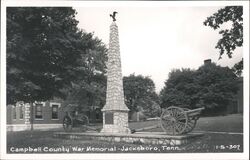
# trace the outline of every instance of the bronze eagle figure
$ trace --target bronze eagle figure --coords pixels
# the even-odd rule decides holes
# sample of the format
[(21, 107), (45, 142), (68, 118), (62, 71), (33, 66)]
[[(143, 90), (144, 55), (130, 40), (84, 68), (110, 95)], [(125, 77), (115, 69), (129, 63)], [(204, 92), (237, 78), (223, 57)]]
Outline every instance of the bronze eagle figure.
[(118, 12), (114, 11), (113, 14), (109, 14), (111, 15), (109, 16), (113, 18), (113, 21), (116, 21), (116, 18), (115, 17)]

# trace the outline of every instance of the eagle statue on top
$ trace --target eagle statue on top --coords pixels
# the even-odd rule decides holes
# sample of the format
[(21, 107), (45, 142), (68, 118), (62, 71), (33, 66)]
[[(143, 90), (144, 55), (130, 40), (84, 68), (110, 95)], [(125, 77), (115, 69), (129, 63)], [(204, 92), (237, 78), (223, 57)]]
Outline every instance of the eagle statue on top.
[(109, 14), (111, 15), (109, 16), (113, 18), (113, 21), (116, 21), (116, 18), (115, 17), (118, 12), (114, 11), (113, 14)]

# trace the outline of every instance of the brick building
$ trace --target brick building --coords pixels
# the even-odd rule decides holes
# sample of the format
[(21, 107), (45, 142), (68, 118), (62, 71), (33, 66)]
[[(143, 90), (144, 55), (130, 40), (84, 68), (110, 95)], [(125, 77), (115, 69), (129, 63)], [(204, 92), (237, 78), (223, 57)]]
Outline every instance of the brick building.
[(32, 127), (31, 125), (33, 121), (33, 129), (54, 128), (58, 128), (62, 126), (62, 121), (65, 114), (63, 110), (62, 103), (63, 102), (57, 101), (36, 102), (31, 105), (31, 104), (20, 101), (15, 104), (17, 105), (8, 105), (7, 108), (7, 130), (10, 131), (28, 130)]
[[(8, 105), (7, 108), (7, 130), (9, 131), (13, 131), (30, 130), (32, 126), (34, 130), (38, 129), (40, 130), (45, 129), (50, 129), (61, 128), (62, 126), (63, 119), (66, 113), (65, 110), (63, 101), (59, 100), (53, 100), (55, 101), (37, 102), (33, 103), (32, 106), (28, 103), (25, 103), (21, 101), (17, 103), (15, 104), (17, 105)], [(84, 111), (84, 115), (85, 113), (89, 118), (91, 122), (98, 122), (102, 121), (102, 114), (100, 108), (95, 106), (96, 107), (90, 107), (90, 109)]]

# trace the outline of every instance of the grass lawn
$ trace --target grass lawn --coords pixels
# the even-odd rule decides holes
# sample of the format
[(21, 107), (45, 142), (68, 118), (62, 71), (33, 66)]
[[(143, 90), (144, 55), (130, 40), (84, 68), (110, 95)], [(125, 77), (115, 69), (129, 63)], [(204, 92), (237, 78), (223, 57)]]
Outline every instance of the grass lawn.
[[(169, 150), (163, 149), (163, 146), (146, 145), (136, 144), (115, 143), (100, 141), (96, 141), (85, 139), (77, 140), (59, 139), (53, 137), (53, 133), (59, 130), (49, 131), (34, 131), (8, 132), (7, 137), (7, 153), (23, 153), (23, 151), (13, 152), (13, 150), (23, 148), (37, 148), (41, 147), (43, 149), (44, 147), (52, 149), (54, 153), (67, 153), (63, 150), (55, 150), (58, 148), (62, 148), (62, 146), (66, 148), (71, 148), (76, 146), (82, 148), (87, 147), (100, 148), (111, 148), (115, 146), (118, 148), (129, 147), (155, 147), (159, 150), (141, 151), (124, 151), (121, 153), (148, 153), (152, 152), (156, 153), (185, 152), (189, 153), (192, 152), (196, 152), (200, 153), (207, 152), (243, 152), (243, 135), (241, 134), (243, 130), (243, 120), (242, 115), (236, 114), (232, 115), (217, 117), (208, 117), (200, 118), (194, 131), (201, 132), (207, 132), (204, 136), (200, 138), (195, 140), (191, 143), (184, 146), (179, 146), (178, 150), (172, 149)], [(156, 121), (147, 121), (143, 122), (136, 122), (130, 123), (130, 129), (139, 128), (153, 125), (159, 123)], [(120, 151), (116, 151), (108, 150), (104, 152), (105, 153), (109, 152), (112, 153), (122, 152)], [(150, 130), (153, 131), (161, 131), (161, 128)], [(87, 153), (95, 153), (99, 152), (102, 153), (104, 151), (96, 151)], [(47, 151), (41, 151), (41, 153), (45, 153)], [(80, 153), (75, 151), (72, 153)], [(230, 132), (229, 134), (223, 132)], [(81, 153), (85, 153), (87, 152), (79, 152)]]
[[(243, 133), (243, 116), (240, 114), (234, 114), (225, 116), (209, 117), (201, 117), (197, 122), (196, 126), (194, 130), (197, 131), (204, 131), (223, 132), (236, 132)], [(143, 122), (138, 122), (130, 123), (130, 128), (134, 129), (138, 128), (142, 128), (146, 126), (150, 126), (154, 125), (158, 123), (158, 121), (147, 121)], [(150, 131), (158, 131), (156, 132), (162, 131), (161, 127)]]

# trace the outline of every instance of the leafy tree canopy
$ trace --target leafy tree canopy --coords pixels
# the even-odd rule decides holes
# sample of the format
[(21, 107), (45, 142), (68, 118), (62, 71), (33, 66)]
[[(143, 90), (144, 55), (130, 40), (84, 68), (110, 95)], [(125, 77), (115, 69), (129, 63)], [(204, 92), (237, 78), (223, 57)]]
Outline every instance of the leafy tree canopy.
[(242, 60), (234, 65), (232, 69), (233, 69), (233, 70), (236, 75), (236, 76), (241, 77), (242, 76), (243, 64), (243, 58)]
[(160, 108), (157, 109), (158, 103), (158, 97), (155, 91), (155, 85), (153, 81), (148, 77), (147, 77), (140, 75), (137, 76), (133, 74), (132, 74), (127, 77), (123, 77), (123, 82), (125, 98), (125, 102), (128, 107), (132, 112), (134, 111), (138, 111), (142, 110), (147, 116), (156, 116), (158, 113)]
[(165, 87), (161, 90), (160, 94), (161, 100), (161, 107), (163, 108), (168, 107), (173, 105), (185, 108), (189, 108), (194, 107), (195, 102), (197, 97), (193, 96), (189, 96), (191, 95), (195, 95), (199, 88), (198, 87), (194, 82), (194, 78), (195, 72), (194, 70), (186, 69), (174, 69), (169, 73), (169, 77), (168, 79), (165, 83)]
[(212, 63), (201, 66), (198, 70), (182, 69), (173, 70), (169, 75), (169, 79), (165, 83), (165, 87), (161, 90), (160, 95), (161, 103), (161, 107), (165, 108), (173, 105), (176, 106), (192, 109), (197, 108), (204, 107), (206, 108), (205, 113), (223, 113), (230, 101), (232, 101), (237, 91), (237, 78), (231, 69), (227, 67), (222, 67)]
[(220, 58), (226, 51), (226, 53), (230, 59), (231, 58), (234, 50), (237, 48), (235, 47), (241, 47), (243, 44), (243, 17), (242, 19), (243, 11), (243, 7), (241, 6), (228, 6), (219, 10), (211, 16), (207, 18), (204, 22), (204, 25), (209, 26), (216, 30), (217, 29), (219, 29), (221, 25), (227, 22), (232, 22), (232, 27), (229, 29), (223, 29), (218, 32), (222, 35), (222, 37), (218, 42), (216, 46), (220, 51)]
[[(66, 98), (75, 84), (79, 85), (86, 90), (92, 90), (85, 86), (92, 87), (97, 85), (92, 83), (98, 83), (98, 76), (103, 78), (105, 70), (105, 47), (98, 38), (94, 38), (93, 33), (87, 33), (77, 28), (78, 21), (75, 18), (76, 11), (69, 7), (8, 7), (7, 10), (7, 103), (13, 103), (20, 100), (28, 102), (37, 101), (48, 100), (54, 97)], [(93, 79), (96, 79), (91, 83), (89, 82)]]
[[(229, 22), (232, 22), (232, 25), (230, 29), (223, 29), (218, 32), (222, 35), (222, 37), (217, 43), (216, 48), (220, 50), (220, 53), (219, 60), (225, 52), (227, 54), (229, 58), (232, 58), (233, 52), (237, 47), (242, 47), (243, 43), (243, 6), (227, 6), (221, 9), (220, 9), (215, 13), (204, 21), (204, 25), (212, 27), (215, 30), (220, 28), (222, 24)], [(243, 58), (240, 62), (236, 63), (234, 67), (233, 68), (234, 71), (237, 76), (241, 76), (243, 68)]]

